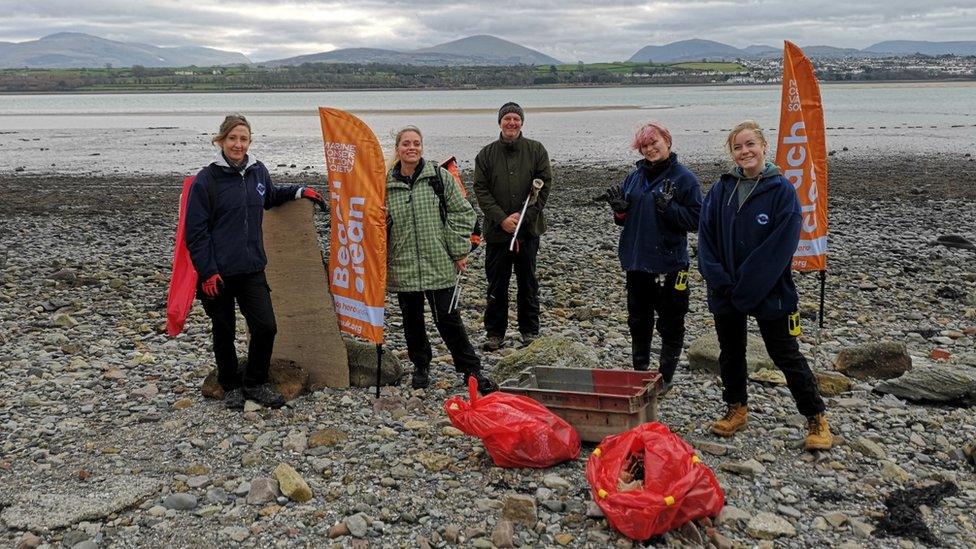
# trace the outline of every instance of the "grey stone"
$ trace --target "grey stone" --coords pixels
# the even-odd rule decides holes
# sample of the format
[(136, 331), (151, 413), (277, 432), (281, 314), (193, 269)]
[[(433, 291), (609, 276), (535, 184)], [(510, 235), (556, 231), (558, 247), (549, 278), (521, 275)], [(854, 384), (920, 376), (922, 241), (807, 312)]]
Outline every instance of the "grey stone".
[(791, 537), (796, 535), (796, 530), (787, 520), (777, 515), (767, 512), (763, 512), (756, 515), (750, 519), (746, 528), (747, 535), (757, 539), (771, 540), (781, 537)]
[(360, 512), (345, 519), (345, 523), (350, 533), (353, 537), (360, 538), (366, 537), (368, 528), (368, 523), (366, 517)]
[(557, 336), (544, 336), (538, 338), (526, 347), (515, 351), (502, 358), (494, 368), (493, 377), (500, 381), (516, 378), (521, 371), (527, 368), (538, 366), (592, 368), (598, 367), (599, 362), (593, 350), (575, 341)]
[(914, 369), (897, 378), (880, 383), (873, 390), (879, 393), (890, 394), (907, 400), (919, 402), (957, 403), (965, 406), (976, 404), (976, 372), (971, 373), (958, 367), (938, 364), (932, 364)]
[(58, 493), (30, 492), (13, 496), (14, 503), (0, 512), (0, 518), (8, 527), (16, 530), (43, 531), (66, 527), (84, 520), (96, 520), (134, 505), (160, 490), (162, 482), (156, 479), (130, 476), (117, 476), (97, 484), (81, 486), (85, 491), (80, 493), (79, 487), (71, 487), (67, 490)]
[[(692, 342), (687, 352), (689, 363), (689, 368), (693, 370), (703, 370), (715, 374), (719, 373), (718, 359), (719, 355), (719, 347), (717, 337), (714, 330), (710, 330)], [(776, 370), (775, 366), (765, 349), (763, 341), (755, 335), (749, 334), (747, 340), (747, 349), (746, 353), (747, 369), (751, 373), (761, 369)]]
[(261, 505), (275, 501), (277, 497), (281, 494), (278, 481), (276, 479), (264, 477), (260, 477), (251, 481), (250, 485), (250, 489), (247, 494), (246, 502), (251, 505)]
[(186, 493), (173, 493), (166, 497), (163, 502), (163, 506), (168, 509), (177, 510), (191, 510), (197, 508), (197, 499), (194, 495)]

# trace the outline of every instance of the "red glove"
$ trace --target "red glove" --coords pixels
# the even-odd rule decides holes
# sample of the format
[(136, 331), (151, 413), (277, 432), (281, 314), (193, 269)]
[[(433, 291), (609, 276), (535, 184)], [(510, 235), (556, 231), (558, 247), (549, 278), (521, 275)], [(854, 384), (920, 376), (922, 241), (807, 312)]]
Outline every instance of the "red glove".
[(328, 207), (322, 195), (318, 191), (311, 187), (306, 187), (302, 189), (301, 197), (311, 200), (315, 204), (316, 204), (324, 211), (328, 211)]
[(211, 299), (216, 298), (219, 294), (220, 288), (223, 284), (222, 279), (218, 273), (213, 275), (202, 284), (203, 293)]

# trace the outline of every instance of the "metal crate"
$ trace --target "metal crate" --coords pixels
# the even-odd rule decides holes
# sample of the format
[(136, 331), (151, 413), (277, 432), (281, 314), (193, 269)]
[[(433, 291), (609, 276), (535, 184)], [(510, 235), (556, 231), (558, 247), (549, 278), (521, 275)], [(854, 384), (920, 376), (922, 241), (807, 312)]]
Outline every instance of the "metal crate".
[(505, 380), (501, 385), (501, 390), (509, 393), (526, 396), (538, 401), (574, 427), (582, 440), (592, 442), (599, 442), (606, 436), (621, 433), (640, 424), (657, 419), (657, 390), (660, 383), (660, 373), (639, 371), (535, 366), (521, 371), (517, 378)]

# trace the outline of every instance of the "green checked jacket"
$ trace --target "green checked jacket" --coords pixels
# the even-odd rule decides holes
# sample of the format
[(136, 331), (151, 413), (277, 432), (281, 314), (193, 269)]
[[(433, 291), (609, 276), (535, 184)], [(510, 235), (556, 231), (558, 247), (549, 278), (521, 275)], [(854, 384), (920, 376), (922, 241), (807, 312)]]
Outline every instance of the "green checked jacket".
[[(441, 289), (454, 286), (456, 275), (454, 261), (468, 255), (470, 248), (470, 236), (476, 220), (476, 214), (472, 206), (461, 193), (451, 174), (434, 163), (424, 160), (422, 170), (412, 186), (394, 177), (395, 167), (387, 173), (386, 202), (388, 217), (388, 290), (392, 292), (409, 292)], [(429, 181), (438, 176), (438, 170), (443, 182), (447, 209), (447, 221), (442, 223), (440, 212), (440, 201)]]

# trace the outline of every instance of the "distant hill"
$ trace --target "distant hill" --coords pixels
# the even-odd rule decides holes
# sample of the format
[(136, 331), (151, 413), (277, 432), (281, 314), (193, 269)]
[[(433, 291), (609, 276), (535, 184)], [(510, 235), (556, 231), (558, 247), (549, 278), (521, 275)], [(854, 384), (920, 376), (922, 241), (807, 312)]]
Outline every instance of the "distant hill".
[(882, 54), (905, 55), (920, 54), (933, 56), (950, 54), (967, 56), (976, 55), (976, 41), (958, 41), (940, 42), (918, 41), (885, 41), (869, 46), (865, 51)]
[(244, 63), (249, 65), (250, 61), (244, 54), (202, 47), (160, 47), (144, 44), (113, 41), (82, 33), (57, 33), (32, 41), (0, 44), (0, 68), (72, 68), (103, 67), (107, 64), (117, 67), (127, 67), (138, 65), (149, 67), (176, 67), (194, 65), (203, 66), (226, 65)]
[(488, 35), (477, 35), (413, 51), (416, 53), (434, 53), (456, 55), (485, 59), (488, 63), (494, 65), (539, 65), (562, 64), (562, 61), (512, 42)]
[[(649, 60), (664, 63), (707, 60), (712, 61), (729, 61), (738, 59), (776, 58), (782, 56), (782, 48), (762, 45), (752, 45), (741, 49), (714, 41), (694, 39), (675, 42), (661, 46), (644, 46), (628, 60), (632, 62), (645, 62)], [(890, 41), (876, 44), (862, 50), (821, 45), (802, 46), (804, 53), (810, 57), (827, 58), (860, 58), (890, 56), (905, 56), (917, 54), (932, 55), (976, 55), (976, 41), (942, 42), (907, 41)]]
[(366, 48), (350, 48), (269, 61), (260, 63), (267, 66), (292, 66), (307, 63), (379, 63), (433, 66), (512, 65), (538, 65), (561, 64), (561, 61), (526, 47), (493, 36), (481, 35), (466, 38), (426, 48), (406, 51)]
[(727, 60), (750, 55), (737, 48), (714, 41), (698, 39), (692, 39), (675, 42), (662, 46), (649, 45), (642, 48), (629, 58), (629, 62), (665, 62), (698, 61), (703, 59), (714, 60)]

